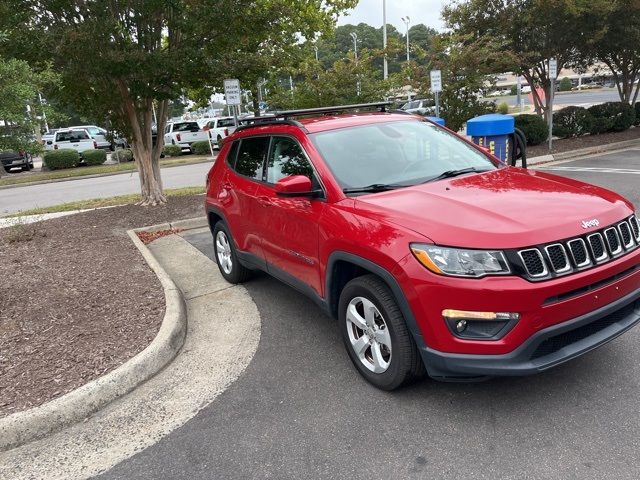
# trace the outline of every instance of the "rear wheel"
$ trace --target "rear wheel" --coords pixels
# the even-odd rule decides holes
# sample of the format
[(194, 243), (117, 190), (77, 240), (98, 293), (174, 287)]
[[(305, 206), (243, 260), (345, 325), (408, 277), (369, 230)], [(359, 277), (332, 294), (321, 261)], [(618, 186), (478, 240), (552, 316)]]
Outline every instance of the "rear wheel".
[(222, 144), (223, 139), (221, 135), (218, 135), (217, 138), (216, 148), (221, 150)]
[(235, 284), (244, 282), (250, 278), (252, 271), (241, 265), (238, 260), (234, 243), (227, 227), (222, 221), (218, 221), (215, 226), (213, 233), (214, 249), (216, 261), (221, 274), (229, 282)]
[(344, 342), (351, 360), (364, 378), (378, 388), (385, 390), (393, 390), (424, 374), (424, 368), (415, 343), (392, 293), (386, 284), (376, 275), (367, 275), (351, 280), (344, 288), (339, 299), (339, 321)]

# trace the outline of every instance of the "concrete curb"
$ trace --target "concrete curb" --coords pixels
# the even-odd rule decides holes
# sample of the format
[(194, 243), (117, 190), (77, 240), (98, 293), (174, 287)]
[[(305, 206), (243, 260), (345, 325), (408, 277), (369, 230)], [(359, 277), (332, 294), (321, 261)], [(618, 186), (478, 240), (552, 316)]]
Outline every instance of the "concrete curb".
[[(110, 172), (99, 174), (94, 174), (60, 178), (56, 179), (51, 179), (29, 182), (7, 185), (0, 185), (0, 190), (7, 189), (32, 186), (44, 184), (55, 183), (77, 180), (104, 177), (117, 175), (136, 174), (138, 173), (137, 169), (131, 169), (133, 170), (128, 170), (116, 172)], [(214, 162), (217, 157), (209, 157), (199, 160), (194, 160), (193, 162), (171, 165), (162, 166), (161, 169), (182, 167), (204, 163)]]
[(527, 159), (528, 165), (537, 165), (557, 161), (564, 160), (601, 153), (609, 152), (634, 147), (640, 147), (640, 139), (634, 139), (625, 141), (595, 146), (564, 152), (534, 157)]
[(132, 232), (137, 232), (141, 231), (154, 232), (173, 229), (179, 229), (188, 230), (200, 228), (208, 226), (208, 222), (206, 217), (195, 217), (195, 218), (180, 220), (173, 222), (169, 222), (161, 224), (133, 229)]
[[(15, 413), (0, 420), (0, 451), (8, 450), (43, 437), (84, 419), (152, 377), (166, 366), (176, 355), (185, 341), (187, 326), (186, 304), (182, 294), (173, 281), (144, 244), (139, 239), (134, 230), (129, 230), (127, 233), (161, 283), (165, 294), (166, 309), (160, 330), (152, 342), (141, 352), (111, 372), (88, 383), (62, 396), (33, 409)], [(190, 219), (182, 222), (186, 225), (195, 220), (206, 223), (206, 219)]]

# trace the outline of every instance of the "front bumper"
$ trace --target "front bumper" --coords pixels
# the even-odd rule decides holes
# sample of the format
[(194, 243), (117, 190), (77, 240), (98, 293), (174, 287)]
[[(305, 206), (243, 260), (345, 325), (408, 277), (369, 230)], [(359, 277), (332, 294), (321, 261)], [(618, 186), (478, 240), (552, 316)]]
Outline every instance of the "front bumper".
[(629, 294), (592, 312), (539, 331), (512, 352), (499, 355), (462, 354), (441, 352), (425, 346), (421, 348), (421, 355), (430, 376), (441, 380), (493, 376), (516, 376), (534, 374), (568, 361), (592, 350), (614, 339), (640, 322), (640, 288)]

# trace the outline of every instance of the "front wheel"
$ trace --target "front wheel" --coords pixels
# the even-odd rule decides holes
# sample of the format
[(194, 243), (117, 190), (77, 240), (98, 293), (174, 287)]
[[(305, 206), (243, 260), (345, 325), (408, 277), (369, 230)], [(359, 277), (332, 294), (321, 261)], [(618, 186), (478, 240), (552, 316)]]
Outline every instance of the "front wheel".
[(413, 338), (407, 327), (403, 316), (390, 289), (380, 278), (374, 275), (368, 275), (352, 279), (344, 288), (339, 299), (339, 321), (344, 342), (351, 360), (364, 378), (378, 388), (385, 390), (392, 390), (424, 374), (424, 368)]
[(226, 226), (222, 221), (218, 221), (214, 228), (213, 234), (215, 258), (221, 274), (228, 282), (235, 284), (244, 282), (249, 279), (251, 275), (251, 271), (239, 263), (232, 238)]

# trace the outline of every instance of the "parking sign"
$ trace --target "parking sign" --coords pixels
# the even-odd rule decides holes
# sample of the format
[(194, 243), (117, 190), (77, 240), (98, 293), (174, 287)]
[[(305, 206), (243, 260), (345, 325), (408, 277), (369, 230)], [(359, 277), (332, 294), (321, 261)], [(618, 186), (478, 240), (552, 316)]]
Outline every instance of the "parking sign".
[(241, 97), (240, 84), (238, 79), (224, 79), (224, 88), (226, 100), (227, 105), (241, 105)]
[(557, 61), (555, 58), (551, 58), (550, 60), (549, 58), (549, 77), (553, 79), (557, 78)]
[(431, 92), (434, 93), (441, 92), (442, 90), (442, 86), (441, 71), (439, 70), (433, 70), (430, 72), (431, 88)]

